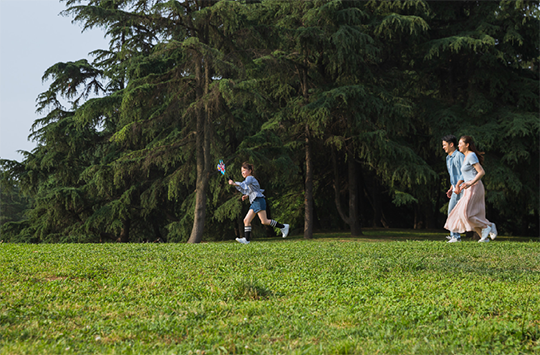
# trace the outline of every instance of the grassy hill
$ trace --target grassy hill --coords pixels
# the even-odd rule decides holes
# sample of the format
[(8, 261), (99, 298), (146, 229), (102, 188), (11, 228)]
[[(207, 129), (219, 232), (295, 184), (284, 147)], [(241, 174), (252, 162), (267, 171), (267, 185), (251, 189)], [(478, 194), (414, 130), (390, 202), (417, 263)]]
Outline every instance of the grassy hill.
[(0, 354), (260, 354), (519, 354), (540, 352), (540, 243), (500, 241), (489, 243), (466, 242), (451, 244), (442, 242), (443, 234), (424, 235), (409, 231), (387, 231), (385, 235), (370, 235), (353, 239), (334, 234), (317, 234), (315, 240), (289, 239), (261, 240), (246, 246), (230, 242), (193, 245), (179, 244), (67, 244), (45, 245), (0, 244)]

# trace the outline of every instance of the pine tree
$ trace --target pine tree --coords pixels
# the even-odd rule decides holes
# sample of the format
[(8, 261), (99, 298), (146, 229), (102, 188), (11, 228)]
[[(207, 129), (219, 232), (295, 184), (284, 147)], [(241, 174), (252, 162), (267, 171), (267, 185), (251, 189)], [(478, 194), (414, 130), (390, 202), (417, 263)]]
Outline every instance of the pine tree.
[[(410, 186), (413, 182), (430, 180), (435, 176), (431, 170), (410, 147), (404, 146), (405, 137), (415, 129), (410, 116), (412, 104), (405, 99), (406, 87), (401, 84), (405, 76), (393, 67), (393, 63), (382, 56), (392, 51), (382, 37), (402, 36), (411, 31), (420, 32), (426, 29), (426, 23), (416, 16), (399, 15), (389, 10), (400, 11), (408, 6), (403, 4), (367, 4), (363, 2), (334, 2), (297, 2), (286, 6), (276, 5), (274, 18), (278, 18), (276, 26), (282, 37), (278, 49), (273, 55), (275, 73), (268, 81), (280, 83), (270, 87), (271, 95), (288, 100), (281, 112), (274, 116), (272, 127), (279, 127), (278, 122), (291, 122), (291, 137), (304, 137), (306, 156), (305, 210), (309, 212), (310, 188), (311, 143), (315, 139), (323, 139), (326, 146), (326, 157), (335, 156), (337, 150), (343, 152), (347, 166), (345, 179), (349, 197), (349, 216), (341, 206), (340, 173), (333, 177), (336, 206), (340, 216), (350, 226), (352, 235), (361, 235), (358, 180), (359, 163), (382, 177), (384, 184), (390, 185), (398, 196), (411, 196), (398, 191), (399, 186)], [(305, 231), (309, 231), (310, 213), (306, 212)], [(336, 159), (334, 171), (338, 172)]]
[[(32, 200), (24, 195), (16, 182), (10, 181), (9, 176), (2, 176), (0, 187), (0, 241), (11, 242), (19, 241), (19, 239), (13, 237), (20, 233), (20, 232), (27, 225), (25, 213), (31, 206)], [(4, 175), (5, 171), (0, 168), (0, 174)]]
[[(140, 200), (145, 216), (164, 209), (163, 199), (179, 199), (183, 201), (181, 209), (183, 216), (181, 220), (173, 218), (166, 227), (173, 237), (183, 233), (188, 224), (192, 225), (191, 234), (188, 242), (197, 243), (202, 240), (206, 217), (210, 177), (214, 175), (214, 165), (216, 154), (222, 147), (220, 138), (230, 121), (230, 113), (227, 109), (221, 90), (228, 91), (227, 84), (240, 70), (237, 65), (243, 61), (242, 51), (236, 47), (236, 42), (245, 40), (243, 25), (243, 7), (235, 2), (155, 2), (131, 2), (136, 10), (131, 17), (139, 22), (134, 28), (140, 29), (152, 23), (153, 28), (137, 31), (144, 34), (153, 32), (153, 38), (159, 39), (159, 43), (134, 46), (129, 54), (122, 64), (125, 69), (126, 87), (121, 93), (120, 119), (112, 140), (121, 146), (122, 156), (115, 160), (115, 182), (120, 181), (118, 177), (147, 176), (147, 182), (140, 182), (136, 195), (150, 200)], [(78, 19), (83, 19), (88, 25), (94, 23), (111, 25), (105, 20), (93, 20), (95, 10), (85, 6), (69, 10), (78, 12)], [(122, 48), (131, 46), (131, 40), (117, 35), (118, 40), (126, 41)], [(195, 184), (195, 193), (188, 192)], [(134, 181), (122, 187), (133, 186)]]
[(538, 1), (459, 2), (383, 1), (270, 1), (245, 3), (232, 1), (96, 0), (66, 0), (68, 14), (85, 29), (102, 27), (110, 39), (109, 48), (94, 50), (95, 60), (57, 63), (48, 69), (43, 78), (51, 81), (49, 89), (38, 97), (38, 111), (45, 116), (35, 122), (32, 138), (39, 144), (21, 163), (2, 160), (2, 182), (33, 199), (25, 220), (4, 223), (1, 234), (14, 241), (51, 242), (74, 241), (146, 241), (159, 240), (199, 242), (206, 237), (227, 238), (241, 221), (242, 205), (213, 168), (219, 159), (225, 159), (232, 175), (244, 159), (254, 162), (274, 213), (295, 224), (304, 223), (304, 238), (311, 238), (314, 227), (342, 228), (346, 223), (356, 236), (369, 221), (387, 226), (441, 227), (446, 174), (439, 138), (449, 133), (472, 135), (486, 155), (488, 217), (509, 232), (535, 234), (538, 230), (538, 20)]

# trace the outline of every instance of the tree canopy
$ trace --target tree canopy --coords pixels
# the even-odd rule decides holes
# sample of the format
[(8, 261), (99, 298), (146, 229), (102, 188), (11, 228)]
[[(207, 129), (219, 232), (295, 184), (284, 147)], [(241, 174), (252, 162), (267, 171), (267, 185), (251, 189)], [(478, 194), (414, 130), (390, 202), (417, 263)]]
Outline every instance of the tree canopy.
[[(34, 123), (32, 137), (39, 145), (20, 162), (2, 160), (2, 194), (23, 196), (31, 203), (24, 216), (2, 221), (2, 239), (33, 242), (161, 241), (198, 243), (204, 240), (232, 239), (242, 234), (241, 221), (247, 208), (214, 167), (220, 159), (225, 160), (229, 174), (240, 181), (239, 167), (243, 161), (251, 161), (269, 202), (269, 216), (287, 223), (310, 239), (314, 230), (345, 229), (358, 236), (364, 227), (442, 228), (446, 215), (448, 180), (440, 138), (448, 134), (472, 136), (485, 157), (487, 214), (503, 233), (538, 236), (539, 230), (539, 1), (364, 1), (316, 0), (282, 1), (182, 0), (67, 0), (64, 14), (83, 26), (83, 30), (102, 27), (110, 41), (109, 48), (93, 50), (94, 61), (79, 60), (54, 64), (43, 74), (50, 87), (38, 97), (37, 111), (44, 116)], [(274, 235), (274, 229), (255, 224), (254, 235)]]

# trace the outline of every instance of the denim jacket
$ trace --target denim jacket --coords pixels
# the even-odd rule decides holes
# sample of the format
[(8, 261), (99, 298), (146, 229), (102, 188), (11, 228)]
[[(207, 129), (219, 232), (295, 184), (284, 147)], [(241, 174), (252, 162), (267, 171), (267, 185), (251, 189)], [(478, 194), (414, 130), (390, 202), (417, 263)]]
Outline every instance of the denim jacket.
[(450, 176), (450, 181), (452, 186), (456, 188), (457, 181), (464, 180), (461, 169), (464, 159), (464, 154), (457, 150), (451, 155), (447, 155), (446, 160), (447, 169)]

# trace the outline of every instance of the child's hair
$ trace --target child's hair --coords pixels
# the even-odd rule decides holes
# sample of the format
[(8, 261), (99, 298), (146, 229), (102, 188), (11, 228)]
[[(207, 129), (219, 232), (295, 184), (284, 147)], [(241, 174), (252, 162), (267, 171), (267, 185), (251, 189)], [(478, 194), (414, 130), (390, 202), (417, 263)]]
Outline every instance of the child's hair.
[(462, 141), (466, 144), (469, 144), (469, 150), (475, 153), (478, 158), (480, 164), (483, 164), (484, 159), (483, 155), (485, 154), (484, 152), (480, 152), (476, 147), (472, 138), (473, 137), (468, 136), (464, 135), (466, 136), (461, 136), (460, 140), (464, 140)]
[(253, 165), (248, 163), (249, 162), (245, 162), (242, 164), (242, 168), (247, 169), (245, 170), (250, 170), (252, 175), (253, 175), (254, 171)]
[(457, 148), (458, 144), (457, 138), (453, 135), (447, 135), (443, 137), (442, 136), (442, 141), (444, 141), (448, 143), (448, 144), (452, 143), (454, 144), (454, 148)]

